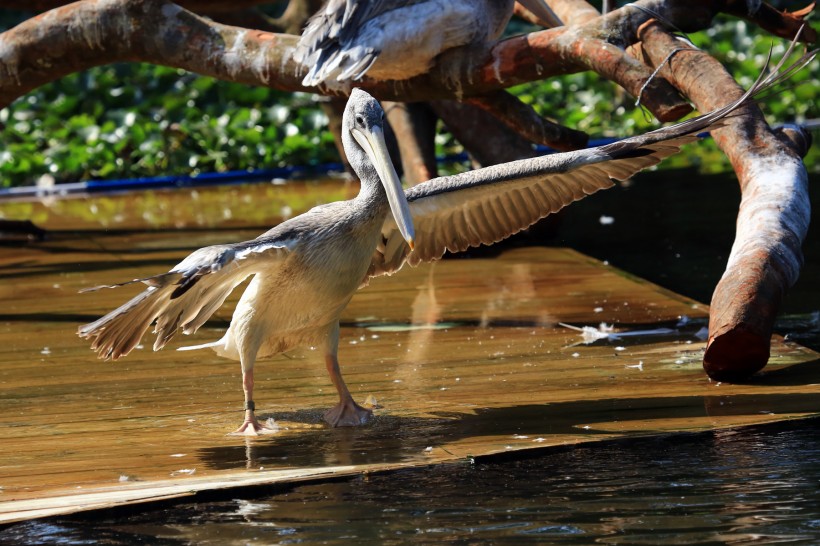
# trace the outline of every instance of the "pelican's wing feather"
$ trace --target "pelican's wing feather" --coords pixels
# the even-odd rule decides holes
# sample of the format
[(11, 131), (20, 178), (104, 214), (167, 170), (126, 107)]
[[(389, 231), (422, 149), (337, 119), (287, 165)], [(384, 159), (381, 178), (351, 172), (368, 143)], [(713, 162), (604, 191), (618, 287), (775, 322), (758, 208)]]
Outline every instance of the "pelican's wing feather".
[(369, 275), (392, 274), (406, 262), (412, 265), (441, 258), (447, 251), (458, 252), (484, 244), (489, 245), (504, 239), (528, 227), (544, 217), (579, 199), (613, 185), (612, 178), (622, 180), (678, 151), (677, 143), (642, 150), (633, 155), (625, 152), (619, 160), (597, 149), (553, 155), (508, 163), (447, 177), (441, 177), (413, 187), (406, 191), (415, 230), (415, 250), (411, 253), (391, 217), (386, 220), (382, 232), (383, 238), (372, 259)]
[(216, 245), (202, 248), (192, 253), (167, 273), (114, 285), (101, 286), (85, 290), (90, 291), (139, 282), (149, 285), (146, 289), (121, 306), (94, 322), (81, 326), (77, 334), (92, 341), (92, 347), (102, 359), (117, 359), (126, 355), (138, 344), (150, 325), (156, 321), (154, 331), (157, 335), (153, 350), (160, 350), (181, 327), (184, 333), (194, 333), (222, 305), (233, 289), (249, 276), (278, 266), (298, 240), (292, 231), (275, 229), (253, 240), (234, 244)]
[(746, 104), (813, 58), (813, 52), (804, 56), (784, 71), (780, 71), (782, 60), (769, 76), (764, 71), (752, 87), (738, 99), (717, 110), (686, 121), (600, 147), (511, 162), (453, 176), (437, 178), (410, 188), (406, 192), (415, 229), (415, 248), (412, 252), (402, 238), (392, 217), (387, 218), (382, 230), (382, 240), (372, 258), (368, 276), (394, 273), (406, 262), (412, 265), (441, 258), (446, 251), (457, 252), (484, 244), (492, 244), (525, 229), (540, 219), (583, 197), (613, 185), (612, 179), (623, 180), (677, 152), (682, 145), (697, 139), (697, 134), (720, 126), (721, 120)]

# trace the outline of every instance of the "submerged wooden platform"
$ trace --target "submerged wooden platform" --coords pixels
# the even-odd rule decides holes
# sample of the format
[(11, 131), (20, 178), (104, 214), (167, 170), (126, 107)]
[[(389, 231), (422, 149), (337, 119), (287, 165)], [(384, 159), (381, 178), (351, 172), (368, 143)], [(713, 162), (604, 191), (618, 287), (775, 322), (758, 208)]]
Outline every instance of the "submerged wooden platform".
[[(172, 230), (160, 232), (64, 232), (38, 244), (0, 248), (0, 492), (0, 523), (195, 494), (204, 490), (292, 482), (457, 461), (485, 455), (630, 436), (713, 429), (820, 414), (820, 365), (817, 353), (776, 338), (767, 371), (745, 386), (711, 383), (701, 369), (706, 307), (565, 248), (521, 248), (482, 258), (447, 260), (376, 280), (358, 294), (344, 313), (340, 357), (347, 382), (358, 400), (376, 402), (374, 422), (357, 429), (330, 429), (321, 423), (321, 413), (336, 400), (319, 354), (307, 349), (257, 364), (256, 400), (260, 416), (273, 418), (279, 432), (256, 439), (226, 435), (241, 422), (242, 390), (238, 363), (221, 359), (209, 351), (176, 352), (173, 347), (215, 339), (230, 320), (230, 303), (195, 337), (174, 340), (164, 352), (152, 353), (150, 343), (118, 363), (98, 361), (75, 329), (125, 301), (138, 286), (78, 295), (81, 288), (162, 272), (194, 247), (255, 236), (259, 230)], [(604, 322), (622, 335), (587, 343), (580, 332), (562, 325), (597, 327)]]

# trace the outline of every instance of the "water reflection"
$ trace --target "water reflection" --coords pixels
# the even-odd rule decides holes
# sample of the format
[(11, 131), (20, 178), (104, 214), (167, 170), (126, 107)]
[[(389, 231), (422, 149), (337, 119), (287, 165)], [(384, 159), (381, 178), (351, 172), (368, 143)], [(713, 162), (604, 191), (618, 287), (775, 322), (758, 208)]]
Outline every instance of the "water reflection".
[[(820, 413), (820, 401), (815, 394), (792, 394), (786, 395), (746, 395), (698, 397), (692, 396), (657, 398), (592, 400), (523, 405), (497, 408), (477, 408), (473, 414), (440, 413), (428, 418), (380, 415), (366, 428), (312, 428), (299, 430), (298, 434), (278, 435), (256, 439), (243, 445), (226, 445), (198, 450), (197, 459), (209, 468), (221, 470), (376, 464), (425, 460), (427, 448), (450, 445), (472, 438), (515, 435), (532, 441), (552, 435), (599, 436), (615, 435), (613, 424), (619, 429), (631, 429), (630, 421), (636, 422), (643, 433), (663, 433), (666, 419), (689, 420), (693, 423), (700, 419), (752, 415), (778, 408), (781, 413)], [(285, 415), (288, 421), (313, 420), (314, 416), (294, 414)]]
[(459, 464), (273, 490), (257, 490), (256, 495), (240, 500), (218, 500), (207, 504), (187, 503), (120, 517), (98, 515), (19, 524), (0, 532), (0, 541), (21, 544), (131, 544), (148, 540), (151, 544), (393, 544), (416, 543), (481, 544), (507, 543), (544, 544), (816, 544), (820, 539), (820, 420), (702, 434), (615, 442), (555, 451), (531, 459), (507, 461), (503, 464)]

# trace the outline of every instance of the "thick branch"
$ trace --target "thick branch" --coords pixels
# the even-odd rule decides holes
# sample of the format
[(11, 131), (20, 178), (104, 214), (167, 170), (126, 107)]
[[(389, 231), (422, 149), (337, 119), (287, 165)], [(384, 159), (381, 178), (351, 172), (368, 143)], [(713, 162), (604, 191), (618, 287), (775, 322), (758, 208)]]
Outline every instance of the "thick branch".
[[(199, 13), (226, 13), (249, 8), (264, 4), (276, 3), (270, 0), (180, 0), (178, 3), (187, 9)], [(73, 0), (0, 0), (0, 8), (20, 10), (39, 13), (60, 7), (69, 4)]]
[[(252, 85), (262, 85), (288, 91), (315, 91), (328, 95), (347, 95), (351, 86), (308, 88), (301, 86), (302, 70), (291, 58), (298, 37), (233, 27), (209, 21), (166, 0), (87, 0), (46, 12), (0, 35), (0, 89), (0, 107), (43, 84), (73, 72), (118, 61), (148, 62), (181, 68), (220, 79)], [(580, 26), (560, 27), (502, 41), (486, 55), (470, 56), (464, 50), (445, 53), (429, 73), (406, 81), (379, 82), (366, 79), (357, 83), (382, 99), (408, 102), (436, 99), (451, 99), (486, 94), (511, 86), (590, 68), (623, 85), (634, 96), (646, 80), (647, 70), (608, 42), (623, 46), (637, 40), (637, 29), (650, 15), (630, 5)], [(660, 0), (640, 0), (635, 4), (647, 7), (684, 28), (705, 27), (720, 7), (733, 8), (740, 1), (710, 2), (703, 0), (683, 3)], [(661, 119), (675, 118), (685, 107), (679, 98), (661, 89), (662, 80), (656, 80), (645, 93), (646, 105)]]
[(805, 24), (805, 17), (814, 10), (815, 2), (810, 4), (804, 8), (794, 12), (780, 11), (768, 4), (763, 3), (755, 13), (749, 13), (745, 2), (727, 2), (726, 12), (745, 19), (776, 36), (791, 40), (804, 25), (801, 41), (809, 43), (816, 43), (818, 38), (814, 29)]
[(435, 133), (437, 117), (427, 103), (405, 103), (384, 101), (383, 105), (388, 121), (396, 136), (401, 159), (402, 168), (406, 184), (415, 185), (437, 176), (437, 167), (435, 153)]
[(475, 163), (480, 167), (498, 164), (521, 159), (535, 157), (536, 154), (530, 141), (525, 139), (515, 131), (500, 123), (498, 119), (484, 111), (471, 105), (454, 101), (434, 101), (430, 105), (456, 139), (460, 142), (469, 153)]
[[(765, 366), (769, 356), (770, 339), (776, 314), (787, 289), (796, 281), (803, 260), (801, 246), (807, 231), (810, 214), (807, 173), (800, 158), (788, 141), (772, 133), (757, 106), (749, 105), (743, 115), (727, 118), (724, 127), (712, 133), (717, 144), (726, 154), (737, 173), (742, 193), (742, 200), (738, 214), (736, 238), (728, 260), (727, 268), (714, 293), (711, 305), (708, 345), (704, 359), (704, 368), (711, 377), (718, 380), (742, 380)], [(675, 54), (662, 71), (693, 100), (701, 111), (712, 110), (741, 95), (742, 91), (718, 61), (703, 52), (691, 48)], [(653, 63), (660, 64), (673, 49), (689, 46), (663, 31), (658, 24), (652, 23), (642, 28), (643, 50)]]
[(254, 85), (266, 85), (285, 90), (302, 89), (296, 67), (288, 56), (299, 37), (237, 28), (209, 21), (170, 2), (159, 0), (86, 0), (55, 9), (35, 17), (0, 35), (0, 76), (0, 107), (34, 88), (65, 75), (99, 65), (122, 61), (145, 62), (181, 68), (220, 79)]
[(466, 102), (480, 108), (489, 113), (519, 134), (527, 138), (532, 142), (549, 146), (562, 151), (576, 150), (585, 147), (589, 138), (586, 133), (565, 127), (545, 119), (536, 113), (532, 108), (505, 91), (498, 91), (491, 94), (467, 98)]
[[(297, 37), (244, 29), (211, 22), (165, 0), (88, 0), (51, 10), (0, 35), (0, 71), (7, 76), (0, 81), (0, 107), (34, 88), (70, 73), (107, 63), (122, 61), (138, 61), (171, 66), (222, 79), (252, 85), (263, 85), (289, 91), (308, 90), (301, 85), (302, 68), (291, 59)], [(428, 74), (403, 82), (376, 82), (367, 80), (357, 83), (386, 100), (417, 101), (427, 99), (461, 98), (493, 91), (528, 81), (580, 70), (567, 28), (562, 27), (504, 41), (497, 45), (488, 57), (476, 59), (457, 51), (447, 55)], [(330, 95), (345, 95), (350, 89), (324, 87), (318, 91)], [(616, 79), (629, 76), (629, 70), (615, 69), (610, 76)], [(607, 64), (602, 61), (589, 63), (595, 66)]]
[(587, 23), (601, 15), (597, 9), (584, 0), (550, 0), (549, 4), (551, 8), (566, 25), (578, 25)]

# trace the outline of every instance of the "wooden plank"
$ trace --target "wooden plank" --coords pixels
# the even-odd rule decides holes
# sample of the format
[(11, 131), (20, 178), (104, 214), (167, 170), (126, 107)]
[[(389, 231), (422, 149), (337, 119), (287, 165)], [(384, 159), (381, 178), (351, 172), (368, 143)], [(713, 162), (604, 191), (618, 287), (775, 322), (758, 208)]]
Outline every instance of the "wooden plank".
[[(205, 244), (250, 238), (260, 231), (245, 226), (267, 220), (242, 212), (256, 201), (235, 196), (228, 222), (215, 231), (198, 229), (194, 211), (174, 217), (181, 228), (150, 232), (61, 232), (41, 244), (0, 248), (0, 403), (0, 523), (194, 494), (198, 491), (316, 479), (458, 461), (482, 455), (631, 436), (705, 430), (820, 414), (820, 375), (816, 353), (776, 337), (771, 363), (758, 379), (742, 386), (713, 383), (701, 371), (704, 343), (696, 334), (706, 321), (708, 308), (565, 248), (522, 248), (479, 259), (451, 259), (377, 279), (357, 294), (344, 313), (340, 357), (347, 382), (360, 402), (372, 396), (378, 403), (373, 423), (357, 429), (330, 429), (321, 423), (322, 412), (336, 400), (319, 355), (307, 348), (257, 364), (257, 402), (262, 418), (274, 418), (278, 433), (253, 439), (225, 435), (241, 422), (242, 391), (238, 364), (206, 352), (175, 352), (175, 347), (218, 338), (230, 319), (231, 301), (198, 335), (173, 341), (168, 349), (153, 354), (150, 340), (126, 359), (115, 363), (99, 361), (75, 332), (78, 325), (94, 319), (131, 297), (138, 286), (78, 295), (81, 288), (162, 272), (192, 249)], [(29, 212), (68, 211), (40, 222), (46, 227), (93, 227), (93, 219), (110, 224), (112, 216), (86, 218), (80, 213), (90, 207), (121, 213), (123, 200), (107, 197), (47, 207), (32, 203)], [(630, 336), (584, 344), (579, 332), (560, 325), (596, 326), (603, 321), (621, 331), (670, 329), (669, 333)], [(199, 204), (211, 212), (221, 194), (202, 192)], [(135, 228), (142, 225), (136, 212), (120, 223)], [(157, 195), (155, 206), (162, 211), (169, 206)], [(683, 315), (690, 323), (676, 326)]]

